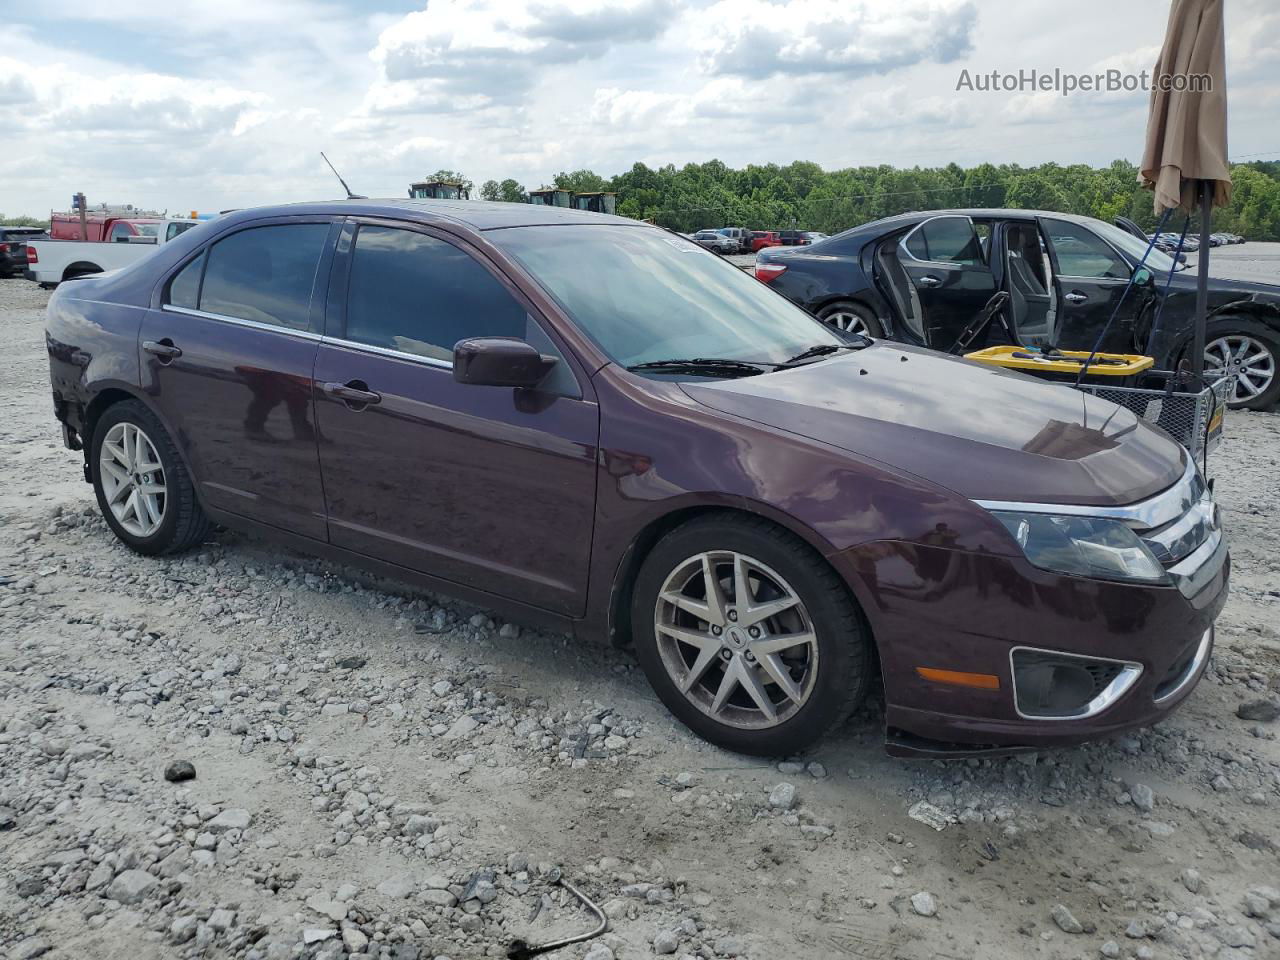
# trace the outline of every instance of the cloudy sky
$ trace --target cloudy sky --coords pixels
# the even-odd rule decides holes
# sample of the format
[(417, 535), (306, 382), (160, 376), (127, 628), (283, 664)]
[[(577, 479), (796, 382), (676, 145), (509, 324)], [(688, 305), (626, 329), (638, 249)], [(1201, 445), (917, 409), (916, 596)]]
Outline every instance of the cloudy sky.
[[(588, 167), (608, 176), (640, 160), (653, 166), (718, 158), (731, 165), (811, 159), (829, 168), (885, 163), (903, 166), (1008, 162), (1104, 163), (1141, 152), (1146, 94), (987, 93), (956, 89), (962, 72), (1139, 70), (1152, 66), (1164, 28), (1168, 0), (1025, 0), (1016, 4), (959, 0), (201, 0), (39, 0), (5, 0), (0, 21), (0, 211), (11, 214), (64, 209), (77, 188), (93, 201), (130, 202), (175, 211), (330, 197), (339, 189), (317, 153), (324, 149), (358, 193), (402, 196), (409, 181), (442, 167), (461, 170), (476, 182), (510, 176), (533, 188), (559, 171)], [(1232, 158), (1280, 158), (1280, 6), (1273, 0), (1226, 0)]]

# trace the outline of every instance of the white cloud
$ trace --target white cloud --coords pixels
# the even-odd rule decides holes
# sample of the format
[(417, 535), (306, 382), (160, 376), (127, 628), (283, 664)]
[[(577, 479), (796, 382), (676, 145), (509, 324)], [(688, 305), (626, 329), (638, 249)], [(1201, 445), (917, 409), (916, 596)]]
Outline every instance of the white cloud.
[(949, 63), (969, 51), (978, 8), (971, 0), (901, 0), (892, 4), (873, 0), (792, 0), (786, 4), (765, 0), (721, 0), (698, 16), (696, 30), (704, 68), (710, 73), (762, 78), (774, 75), (841, 74), (853, 76), (879, 74), (925, 62)]

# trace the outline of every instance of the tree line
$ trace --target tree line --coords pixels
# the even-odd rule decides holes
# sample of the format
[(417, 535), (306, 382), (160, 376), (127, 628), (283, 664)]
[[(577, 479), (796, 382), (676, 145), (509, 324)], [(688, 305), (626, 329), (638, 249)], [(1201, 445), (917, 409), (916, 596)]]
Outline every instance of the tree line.
[[(1138, 186), (1136, 165), (1120, 159), (1105, 167), (1048, 163), (1030, 167), (1011, 164), (899, 169), (884, 164), (829, 171), (812, 162), (754, 165), (735, 170), (717, 159), (705, 163), (653, 168), (637, 162), (626, 172), (607, 178), (587, 169), (556, 174), (551, 185), (577, 192), (613, 191), (618, 194), (617, 213), (685, 232), (724, 226), (744, 226), (755, 229), (798, 229), (835, 233), (864, 222), (909, 211), (951, 208), (1030, 208), (1089, 215), (1107, 221), (1124, 214), (1149, 231), (1157, 225), (1150, 192)], [(1280, 163), (1272, 161), (1232, 164), (1233, 203), (1214, 212), (1213, 229), (1257, 240), (1280, 241)], [(515, 179), (485, 181), (478, 193), (483, 200), (526, 201), (529, 190)], [(1165, 229), (1181, 231), (1183, 215), (1173, 214)], [(1194, 217), (1191, 230), (1199, 229)]]

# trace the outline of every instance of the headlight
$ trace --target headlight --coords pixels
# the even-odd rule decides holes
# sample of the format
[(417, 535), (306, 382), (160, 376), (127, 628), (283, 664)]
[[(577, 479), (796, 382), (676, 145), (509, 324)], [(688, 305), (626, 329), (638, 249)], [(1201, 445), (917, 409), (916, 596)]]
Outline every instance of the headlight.
[(1165, 584), (1170, 582), (1165, 570), (1133, 530), (1120, 521), (1085, 517), (999, 511), (993, 511), (994, 516), (1008, 529), (1033, 565), (1050, 571), (1092, 578)]

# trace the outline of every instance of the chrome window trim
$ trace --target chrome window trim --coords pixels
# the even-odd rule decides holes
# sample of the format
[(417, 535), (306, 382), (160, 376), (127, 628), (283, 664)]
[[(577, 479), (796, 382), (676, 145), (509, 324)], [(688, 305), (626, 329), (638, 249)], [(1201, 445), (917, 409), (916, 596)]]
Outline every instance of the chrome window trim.
[(1173, 689), (1162, 697), (1155, 698), (1154, 701), (1157, 705), (1165, 703), (1186, 690), (1199, 675), (1209, 655), (1215, 635), (1214, 629), (1211, 625), (1206, 631), (1199, 642), (1196, 652), (1186, 672)]
[(1199, 499), (1193, 497), (1198, 469), (1193, 459), (1188, 456), (1186, 466), (1180, 479), (1164, 491), (1142, 501), (1119, 507), (984, 500), (972, 500), (975, 504), (989, 511), (998, 511), (1086, 517), (1121, 520), (1139, 530), (1155, 529), (1180, 519)]
[(256, 321), (167, 304), (163, 304), (160, 310), (179, 314), (219, 321), (252, 329), (283, 334), (317, 342), (322, 339), (321, 335), (308, 330), (301, 330), (281, 325), (268, 324)]
[(323, 343), (327, 345), (344, 347), (376, 355), (411, 361), (427, 366), (448, 370), (452, 370), (454, 366), (452, 362), (377, 346), (335, 337), (325, 336), (318, 339)]
[(906, 246), (907, 240), (929, 223), (942, 219), (961, 219), (967, 221), (976, 238), (976, 228), (972, 217), (958, 214), (944, 214), (927, 218), (906, 232), (898, 242), (899, 249), (911, 263), (920, 265), (933, 266), (953, 270), (962, 270), (966, 268), (991, 270), (989, 262), (974, 264), (951, 261), (937, 261), (921, 259), (912, 254)]
[[(1014, 709), (1020, 718), (1033, 721), (1048, 721), (1053, 722), (1083, 720), (1096, 716), (1113, 705), (1132, 689), (1143, 672), (1143, 666), (1136, 662), (1091, 656), (1023, 645), (1011, 647), (1009, 653), (1010, 683)], [(1121, 665), (1121, 671), (1100, 693), (1087, 703), (1085, 712), (1066, 715), (1029, 715), (1022, 712), (1018, 705), (1016, 672), (1014, 668), (1014, 653), (1025, 651), (1063, 658)]]

